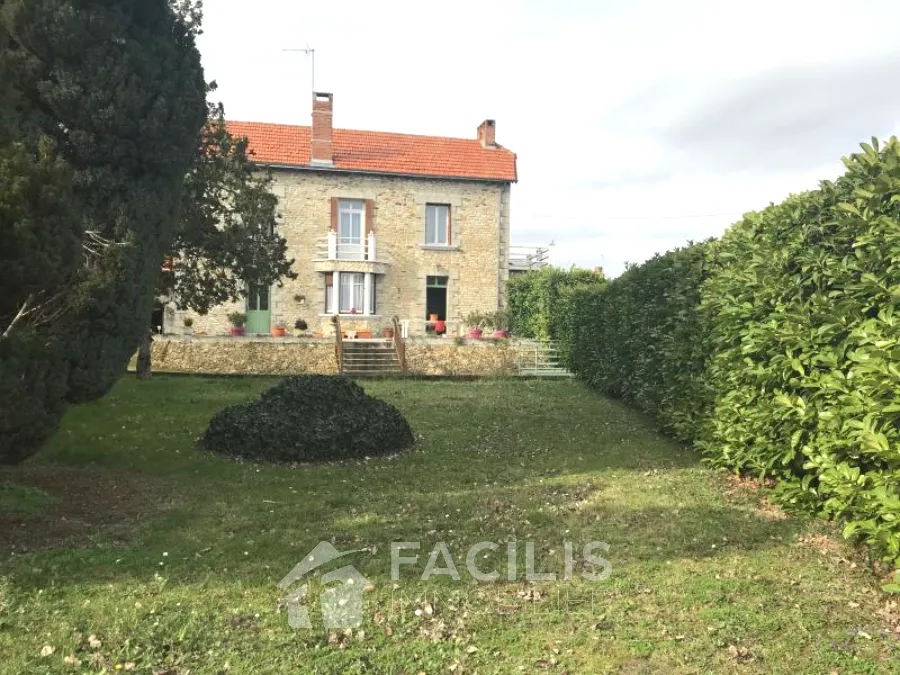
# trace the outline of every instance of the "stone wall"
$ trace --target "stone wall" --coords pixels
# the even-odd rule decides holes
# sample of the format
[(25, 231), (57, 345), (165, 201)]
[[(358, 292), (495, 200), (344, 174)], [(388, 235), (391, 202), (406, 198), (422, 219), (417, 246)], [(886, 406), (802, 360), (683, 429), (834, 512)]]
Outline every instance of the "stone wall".
[(465, 376), (513, 376), (516, 372), (516, 362), (515, 353), (508, 340), (475, 340), (424, 338), (422, 339), (410, 339), (406, 343), (407, 366), (410, 373), (424, 375)]
[[(280, 230), (288, 244), (288, 256), (295, 259), (296, 280), (286, 280), (283, 287), (271, 289), (271, 324), (284, 320), (290, 330), (297, 318), (306, 320), (312, 332), (326, 332), (329, 319), (325, 314), (325, 271), (321, 263), (315, 263), (317, 247), (327, 238), (331, 223), (331, 198), (372, 200), (374, 207), (373, 228), (376, 236), (378, 255), (389, 263), (375, 276), (376, 314), (368, 318), (352, 317), (377, 333), (390, 324), (393, 315), (409, 320), (412, 335), (424, 333), (427, 276), (448, 276), (448, 326), (452, 334), (462, 334), (462, 318), (472, 311), (494, 311), (505, 304), (505, 285), (508, 275), (510, 185), (505, 183), (341, 174), (337, 172), (306, 172), (282, 170), (276, 172), (273, 190), (279, 200)], [(166, 333), (181, 334), (184, 316), (191, 315), (195, 335), (222, 335), (228, 333), (227, 313), (244, 308), (244, 303), (217, 307), (205, 316), (168, 309)], [(425, 208), (428, 203), (450, 204), (451, 245), (447, 247), (425, 246)]]
[[(171, 339), (164, 337), (156, 337), (151, 349), (154, 372), (213, 374), (277, 375), (303, 374), (336, 374), (337, 370), (334, 341), (303, 338), (211, 338)], [(131, 365), (133, 370), (134, 358)]]
[[(153, 372), (212, 374), (274, 375), (309, 374), (334, 374), (338, 372), (333, 340), (300, 338), (210, 338), (196, 337), (189, 339), (157, 337), (152, 345)], [(407, 340), (406, 345), (408, 375), (476, 376), (510, 376), (516, 373), (515, 352), (508, 340), (458, 340), (447, 338), (422, 338)]]

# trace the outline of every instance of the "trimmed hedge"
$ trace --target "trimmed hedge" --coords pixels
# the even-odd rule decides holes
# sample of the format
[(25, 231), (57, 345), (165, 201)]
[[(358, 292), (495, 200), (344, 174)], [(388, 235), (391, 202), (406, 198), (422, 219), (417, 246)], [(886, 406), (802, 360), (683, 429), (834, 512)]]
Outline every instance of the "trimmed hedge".
[(542, 269), (511, 276), (507, 283), (507, 299), (512, 321), (511, 329), (514, 336), (547, 340), (565, 339), (566, 324), (568, 320), (568, 299), (576, 289), (604, 287), (607, 282), (601, 273), (575, 268), (564, 270), (552, 267), (546, 267)]
[(282, 462), (320, 461), (370, 457), (394, 453), (413, 445), (414, 439), (408, 423), (392, 405), (367, 395), (359, 385), (345, 377), (318, 375), (306, 375), (286, 378), (263, 393), (259, 399), (231, 406), (220, 411), (214, 416), (200, 442), (202, 449), (237, 458)]
[(581, 300), (592, 311), (575, 314), (570, 358), (576, 371), (586, 382), (655, 416), (661, 426), (681, 440), (695, 442), (711, 463), (734, 470), (752, 471), (778, 480), (777, 497), (785, 504), (843, 522), (845, 536), (856, 536), (887, 561), (900, 562), (900, 221), (900, 142), (894, 137), (881, 148), (876, 140), (845, 160), (845, 176), (746, 217), (717, 241), (677, 250), (630, 269), (603, 291)]

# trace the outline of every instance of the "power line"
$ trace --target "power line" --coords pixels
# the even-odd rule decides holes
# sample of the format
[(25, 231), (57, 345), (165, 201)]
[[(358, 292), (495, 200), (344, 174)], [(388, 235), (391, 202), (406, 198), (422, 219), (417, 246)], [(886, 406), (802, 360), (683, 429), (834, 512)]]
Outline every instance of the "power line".
[(515, 214), (516, 220), (529, 219), (574, 220), (609, 221), (652, 220), (691, 219), (704, 218), (742, 216), (743, 212), (732, 212), (730, 213), (683, 215), (649, 216), (624, 216), (620, 217), (610, 216), (579, 216), (545, 215), (541, 214), (527, 215)]

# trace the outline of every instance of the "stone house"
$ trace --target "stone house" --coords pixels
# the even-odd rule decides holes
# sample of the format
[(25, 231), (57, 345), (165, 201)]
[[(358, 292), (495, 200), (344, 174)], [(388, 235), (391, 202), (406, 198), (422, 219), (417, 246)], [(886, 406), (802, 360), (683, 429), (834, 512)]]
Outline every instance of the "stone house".
[(312, 127), (229, 121), (229, 129), (235, 136), (247, 136), (256, 161), (273, 169), (281, 219), (280, 228), (298, 276), (281, 287), (249, 289), (247, 302), (218, 307), (205, 316), (193, 316), (196, 334), (221, 335), (228, 330), (227, 314), (235, 310), (248, 313), (248, 333), (268, 333), (273, 325), (283, 321), (290, 330), (298, 317), (305, 320), (312, 331), (329, 332), (332, 314), (340, 313), (344, 327), (378, 333), (396, 316), (408, 323), (410, 335), (422, 335), (431, 329), (434, 316), (447, 322), (448, 334), (457, 335), (464, 329), (462, 318), (472, 311), (493, 311), (505, 305), (505, 285), (509, 272), (509, 221), (511, 184), (517, 181), (516, 155), (495, 142), (495, 120), (484, 120), (471, 140), (333, 128), (333, 95), (319, 92), (313, 95)]

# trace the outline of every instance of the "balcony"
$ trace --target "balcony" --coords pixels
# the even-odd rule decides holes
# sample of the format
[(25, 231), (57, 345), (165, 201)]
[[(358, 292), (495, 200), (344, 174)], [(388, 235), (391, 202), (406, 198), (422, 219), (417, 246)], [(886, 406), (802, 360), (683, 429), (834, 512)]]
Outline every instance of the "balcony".
[(509, 269), (510, 273), (519, 273), (538, 270), (549, 265), (549, 248), (534, 246), (509, 246)]
[(328, 236), (317, 241), (313, 261), (315, 270), (319, 272), (368, 272), (376, 274), (385, 274), (389, 269), (391, 262), (389, 253), (383, 244), (379, 244), (375, 233), (373, 232), (355, 242), (349, 241), (341, 241), (336, 232), (329, 232)]

